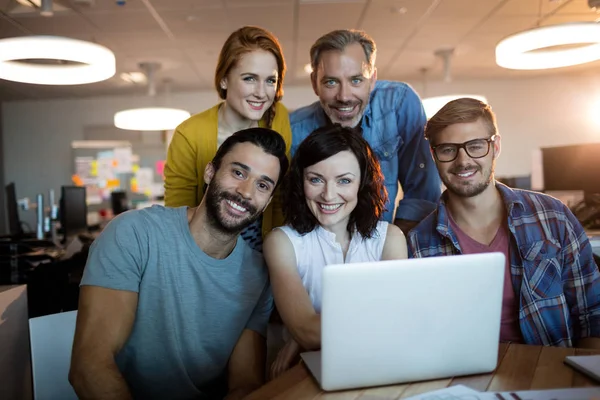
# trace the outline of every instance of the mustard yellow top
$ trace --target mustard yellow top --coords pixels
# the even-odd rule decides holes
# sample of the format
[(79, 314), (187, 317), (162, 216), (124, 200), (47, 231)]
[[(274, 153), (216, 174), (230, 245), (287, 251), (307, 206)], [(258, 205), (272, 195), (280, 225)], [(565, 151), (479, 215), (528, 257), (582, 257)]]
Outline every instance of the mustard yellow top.
[[(203, 195), (204, 179), (204, 173), (206, 165), (211, 162), (216, 153), (218, 145), (218, 111), (221, 104), (217, 105), (201, 113), (192, 116), (177, 127), (168, 150), (167, 160), (164, 171), (165, 179), (165, 205), (169, 207), (189, 206), (194, 207), (200, 203)], [(279, 101), (276, 105), (274, 121), (271, 128), (281, 134), (286, 143), (286, 153), (290, 158), (291, 136), (291, 131), (287, 109)], [(283, 225), (283, 218), (278, 190), (269, 206), (263, 214), (262, 232), (264, 237), (272, 228)], [(266, 127), (265, 120), (260, 120), (259, 127)]]

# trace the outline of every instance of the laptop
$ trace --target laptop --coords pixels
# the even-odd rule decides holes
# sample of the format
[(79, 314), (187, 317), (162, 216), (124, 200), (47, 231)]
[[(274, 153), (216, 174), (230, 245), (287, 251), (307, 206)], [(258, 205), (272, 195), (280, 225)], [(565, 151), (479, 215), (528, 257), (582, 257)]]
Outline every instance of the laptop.
[(505, 261), (505, 256), (501, 253), (476, 254), (350, 264), (330, 265), (323, 270), (322, 285), (322, 342), (321, 351), (303, 353), (301, 357), (323, 390), (328, 391), (394, 384), (489, 372), (497, 367)]

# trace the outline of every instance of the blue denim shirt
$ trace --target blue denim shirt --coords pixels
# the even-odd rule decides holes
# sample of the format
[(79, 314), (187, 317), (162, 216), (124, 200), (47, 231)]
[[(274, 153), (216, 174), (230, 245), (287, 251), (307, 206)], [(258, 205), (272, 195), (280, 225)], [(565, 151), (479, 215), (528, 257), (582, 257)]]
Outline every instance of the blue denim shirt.
[[(371, 94), (361, 122), (363, 136), (371, 146), (379, 159), (385, 179), (385, 185), (390, 199), (382, 219), (393, 223), (395, 200), (398, 194), (398, 182), (402, 186), (403, 196), (394, 215), (396, 219), (419, 221), (434, 210), (441, 193), (441, 182), (430, 152), (428, 143), (424, 137), (424, 129), (426, 118), (421, 101), (415, 91), (407, 83), (387, 81), (377, 81)], [(290, 120), (292, 132), (292, 144), (291, 151), (292, 157), (299, 145), (310, 133), (330, 122), (318, 101), (310, 105), (299, 109), (290, 114)]]
[[(557, 199), (540, 193), (510, 188), (496, 181), (496, 187), (501, 195), (506, 208), (510, 238), (509, 257), (513, 287), (519, 301), (519, 317), (521, 333), (526, 344), (573, 347), (579, 339), (589, 337), (600, 337), (600, 274), (594, 260), (590, 243), (581, 225), (569, 209)], [(436, 211), (426, 218), (408, 234), (409, 257), (414, 258), (457, 255), (462, 253), (459, 242), (449, 223), (448, 212), (443, 194)]]

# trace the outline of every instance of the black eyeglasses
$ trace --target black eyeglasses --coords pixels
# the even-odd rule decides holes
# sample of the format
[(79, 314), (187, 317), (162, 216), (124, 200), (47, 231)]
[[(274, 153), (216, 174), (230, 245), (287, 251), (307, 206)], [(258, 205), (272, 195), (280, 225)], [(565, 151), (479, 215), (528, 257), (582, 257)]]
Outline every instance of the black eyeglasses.
[(476, 139), (465, 142), (461, 144), (455, 143), (444, 143), (437, 145), (431, 147), (435, 157), (440, 162), (450, 162), (456, 159), (461, 148), (465, 150), (466, 154), (470, 157), (475, 159), (484, 157), (489, 154), (490, 144), (495, 141), (498, 136), (496, 134), (486, 139)]

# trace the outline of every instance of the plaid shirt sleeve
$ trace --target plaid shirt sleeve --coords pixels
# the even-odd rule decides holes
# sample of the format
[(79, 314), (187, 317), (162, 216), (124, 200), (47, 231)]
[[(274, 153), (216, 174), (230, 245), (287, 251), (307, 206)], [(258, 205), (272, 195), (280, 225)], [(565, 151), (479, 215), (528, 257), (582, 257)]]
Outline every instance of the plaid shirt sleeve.
[(600, 337), (600, 273), (594, 260), (591, 245), (581, 225), (565, 205), (564, 210), (567, 217), (566, 222), (565, 242), (563, 244), (563, 263), (562, 273), (563, 289), (573, 323), (575, 340), (588, 337)]

